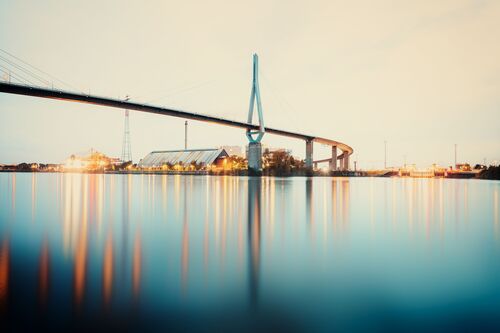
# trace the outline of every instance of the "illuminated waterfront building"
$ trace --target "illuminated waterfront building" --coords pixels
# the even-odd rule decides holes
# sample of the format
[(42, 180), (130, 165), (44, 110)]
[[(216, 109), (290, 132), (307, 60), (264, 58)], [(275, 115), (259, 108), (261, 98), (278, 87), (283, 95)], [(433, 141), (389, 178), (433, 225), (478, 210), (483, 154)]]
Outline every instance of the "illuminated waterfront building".
[(109, 157), (104, 154), (93, 149), (91, 149), (89, 153), (81, 155), (71, 155), (66, 161), (64, 165), (64, 170), (82, 170), (91, 171), (104, 170), (121, 163), (121, 161), (119, 158), (115, 158)]

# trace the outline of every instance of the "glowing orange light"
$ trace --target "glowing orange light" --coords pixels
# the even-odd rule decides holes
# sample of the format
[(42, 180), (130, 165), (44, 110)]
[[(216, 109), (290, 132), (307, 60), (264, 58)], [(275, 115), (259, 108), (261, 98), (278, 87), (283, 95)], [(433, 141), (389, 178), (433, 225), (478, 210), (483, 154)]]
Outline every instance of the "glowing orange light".
[(8, 240), (5, 240), (0, 247), (0, 310), (2, 310), (6, 305), (8, 295), (9, 279), (9, 262), (10, 257), (9, 244)]

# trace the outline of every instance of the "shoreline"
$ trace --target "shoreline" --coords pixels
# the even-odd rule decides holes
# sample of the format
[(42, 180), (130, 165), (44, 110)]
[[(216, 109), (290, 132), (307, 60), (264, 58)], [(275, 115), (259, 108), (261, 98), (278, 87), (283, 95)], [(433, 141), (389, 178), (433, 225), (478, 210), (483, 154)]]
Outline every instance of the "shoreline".
[(483, 177), (485, 176), (480, 174), (473, 177), (447, 177), (443, 176), (425, 177), (419, 177), (392, 175), (378, 175), (363, 171), (338, 171), (332, 172), (314, 171), (310, 173), (304, 172), (293, 174), (288, 174), (264, 173), (261, 175), (250, 175), (244, 169), (244, 172), (221, 172), (199, 171), (163, 171), (159, 170), (153, 171), (89, 171), (85, 172), (79, 171), (61, 171), (25, 170), (0, 170), (0, 173), (42, 173), (65, 174), (98, 174), (137, 175), (179, 175), (202, 176), (223, 176), (246, 177), (272, 177), (276, 178), (317, 177), (339, 177), (368, 178), (401, 178), (424, 179), (467, 179), (490, 180), (500, 180), (496, 178)]

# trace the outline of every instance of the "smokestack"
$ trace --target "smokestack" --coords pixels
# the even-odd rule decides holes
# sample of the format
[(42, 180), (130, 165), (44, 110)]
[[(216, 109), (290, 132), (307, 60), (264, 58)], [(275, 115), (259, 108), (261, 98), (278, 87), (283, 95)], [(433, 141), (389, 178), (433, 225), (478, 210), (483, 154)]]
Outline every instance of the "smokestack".
[(189, 122), (185, 121), (185, 150), (187, 150), (187, 135), (188, 123)]

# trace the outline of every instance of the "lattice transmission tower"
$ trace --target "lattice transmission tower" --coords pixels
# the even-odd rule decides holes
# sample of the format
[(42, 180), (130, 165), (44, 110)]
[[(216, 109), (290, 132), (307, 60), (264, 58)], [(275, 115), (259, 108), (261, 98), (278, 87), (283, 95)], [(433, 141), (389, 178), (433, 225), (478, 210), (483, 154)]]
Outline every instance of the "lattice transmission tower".
[[(125, 110), (124, 131), (123, 141), (122, 148), (122, 154), (121, 158), (123, 162), (127, 162), (132, 161), (131, 143), (130, 139), (129, 118), (129, 110)], [(127, 102), (129, 99), (128, 95), (125, 99)]]

